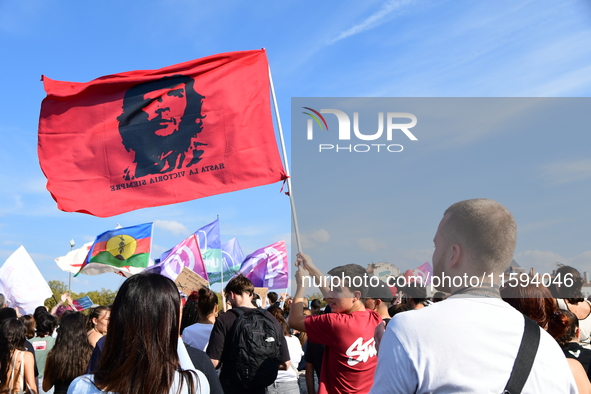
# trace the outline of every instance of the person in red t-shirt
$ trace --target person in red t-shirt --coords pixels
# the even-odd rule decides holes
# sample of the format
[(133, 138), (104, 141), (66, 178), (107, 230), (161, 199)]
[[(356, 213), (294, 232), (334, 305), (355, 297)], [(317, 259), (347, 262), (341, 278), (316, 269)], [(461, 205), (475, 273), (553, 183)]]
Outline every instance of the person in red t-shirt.
[(323, 283), (325, 278), (312, 261), (310, 257), (304, 254), (298, 254), (296, 277), (297, 289), (288, 319), (291, 328), (307, 332), (309, 341), (325, 345), (323, 360), (318, 393), (366, 393), (370, 390), (377, 361), (377, 355), (374, 339), (374, 329), (383, 321), (376, 312), (365, 308), (363, 300), (366, 295), (369, 276), (364, 268), (355, 264), (350, 264), (333, 268), (329, 274), (340, 279), (339, 283), (335, 280), (331, 280), (332, 288), (320, 287), (333, 313), (317, 316), (303, 316), (303, 304), (306, 284), (312, 282), (303, 278), (309, 273), (316, 283)]

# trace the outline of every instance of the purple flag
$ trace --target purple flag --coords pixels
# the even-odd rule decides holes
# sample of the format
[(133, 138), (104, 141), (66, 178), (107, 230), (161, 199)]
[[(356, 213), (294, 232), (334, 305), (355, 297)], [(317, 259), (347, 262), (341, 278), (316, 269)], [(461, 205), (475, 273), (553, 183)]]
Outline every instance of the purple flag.
[(208, 277), (197, 239), (195, 234), (192, 234), (172, 249), (170, 253), (162, 260), (157, 264), (149, 268), (149, 269), (175, 280), (185, 266), (198, 274), (206, 280), (208, 280)]
[(267, 287), (270, 289), (285, 289), (288, 287), (289, 273), (289, 267), (286, 246), (283, 240), (255, 251), (246, 257), (241, 266), (240, 271), (248, 278), (252, 281), (255, 287)]

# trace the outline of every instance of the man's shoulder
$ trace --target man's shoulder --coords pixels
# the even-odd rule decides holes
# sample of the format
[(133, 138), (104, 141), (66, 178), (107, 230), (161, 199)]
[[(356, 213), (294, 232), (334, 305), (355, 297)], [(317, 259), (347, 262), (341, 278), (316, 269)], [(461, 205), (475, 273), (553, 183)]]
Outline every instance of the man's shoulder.
[(459, 313), (465, 314), (484, 315), (491, 313), (499, 313), (516, 315), (522, 315), (516, 310), (500, 298), (474, 297), (453, 297), (443, 301), (435, 303), (420, 309), (407, 311), (396, 314), (394, 321), (400, 317), (404, 320), (411, 320), (415, 321), (426, 320), (437, 318), (445, 319), (450, 317)]
[(236, 307), (229, 310), (218, 317), (218, 321), (225, 326), (229, 326), (233, 325), (235, 321), (239, 318), (239, 316), (256, 314), (257, 312), (263, 315), (275, 323), (279, 324), (276, 318), (270, 313), (266, 310), (262, 308), (240, 307)]

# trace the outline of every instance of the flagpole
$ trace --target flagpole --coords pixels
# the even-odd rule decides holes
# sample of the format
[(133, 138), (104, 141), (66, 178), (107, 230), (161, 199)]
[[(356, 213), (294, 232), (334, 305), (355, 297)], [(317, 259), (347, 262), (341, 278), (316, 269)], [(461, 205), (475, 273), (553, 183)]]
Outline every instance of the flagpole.
[(302, 254), (301, 240), (300, 242), (299, 230), (294, 199), (293, 194), (289, 169), (286, 150), (285, 144), (276, 97), (273, 81), (271, 73), (270, 64), (269, 66), (269, 77), (272, 96), (274, 105), (275, 113), (278, 125), (283, 157), (284, 165), (287, 177), (286, 181), (288, 186), (288, 194), (290, 201), (296, 241), (298, 252)]
[[(71, 293), (71, 285), (72, 273), (70, 272), (69, 271), (68, 289), (68, 293)], [(75, 242), (72, 238), (70, 241), (70, 248), (71, 246), (70, 252), (72, 251), (75, 245)]]
[[(223, 279), (223, 253), (222, 251), (220, 262), (220, 282), (221, 288), (220, 292), (222, 296), (222, 310), (226, 313), (225, 302)], [(218, 214), (216, 219), (218, 222), (218, 229), (219, 227), (219, 214)], [(221, 228), (220, 230), (220, 246), (221, 244)]]

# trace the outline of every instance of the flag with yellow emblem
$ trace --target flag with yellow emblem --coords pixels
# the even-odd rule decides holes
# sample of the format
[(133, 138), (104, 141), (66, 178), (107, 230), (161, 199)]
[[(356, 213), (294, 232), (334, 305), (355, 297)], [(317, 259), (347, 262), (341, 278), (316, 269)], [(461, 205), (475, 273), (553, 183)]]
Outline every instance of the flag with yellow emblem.
[(97, 237), (89, 251), (83, 265), (80, 270), (75, 276), (81, 273), (89, 275), (96, 275), (108, 272), (113, 272), (127, 277), (142, 271), (148, 266), (150, 255), (153, 223), (147, 223), (134, 226), (121, 228), (104, 232)]

